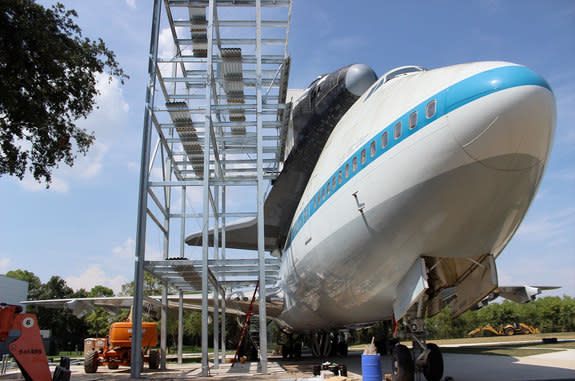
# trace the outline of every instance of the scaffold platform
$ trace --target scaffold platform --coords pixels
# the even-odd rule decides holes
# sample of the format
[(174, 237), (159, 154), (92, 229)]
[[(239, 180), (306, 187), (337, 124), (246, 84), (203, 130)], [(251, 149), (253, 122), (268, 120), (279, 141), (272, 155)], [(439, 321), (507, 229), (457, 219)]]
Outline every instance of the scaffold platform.
[[(254, 287), (259, 280), (271, 287), (278, 282), (280, 260), (265, 253), (263, 242), (263, 206), (266, 191), (281, 169), (284, 143), (289, 125), (291, 105), (285, 105), (291, 59), (287, 55), (292, 0), (155, 0), (152, 25), (143, 135), (135, 272), (134, 322), (142, 322), (143, 272), (152, 274), (163, 282), (165, 290), (172, 289), (181, 294), (202, 292), (202, 369), (207, 375), (207, 298), (214, 293), (214, 336), (218, 336), (218, 301), (236, 289)], [(230, 252), (225, 249), (226, 226), (236, 218), (257, 218), (259, 250), (250, 252)], [(260, 340), (262, 372), (266, 373), (267, 343), (265, 332), (265, 286), (259, 290), (261, 331)], [(205, 238), (201, 251), (185, 246), (185, 237), (195, 229), (207, 236), (208, 229), (215, 231), (212, 246)], [(132, 378), (140, 378), (139, 357), (133, 356)], [(163, 307), (161, 345), (165, 354), (165, 327), (167, 316)], [(134, 346), (138, 345), (140, 324), (134, 324)], [(222, 332), (222, 349), (225, 354), (225, 332)], [(214, 341), (214, 352), (219, 353), (218, 343)], [(218, 367), (218, 355), (213, 364)]]

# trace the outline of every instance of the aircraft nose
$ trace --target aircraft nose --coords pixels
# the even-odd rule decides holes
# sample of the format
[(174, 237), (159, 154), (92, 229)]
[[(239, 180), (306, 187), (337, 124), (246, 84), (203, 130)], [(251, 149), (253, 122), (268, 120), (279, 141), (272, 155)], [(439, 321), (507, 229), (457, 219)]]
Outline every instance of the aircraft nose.
[(481, 73), (457, 86), (447, 94), (447, 107), (455, 111), (450, 113), (449, 124), (455, 140), (471, 158), (493, 169), (510, 171), (530, 168), (547, 160), (555, 128), (555, 99), (549, 86), (543, 78), (532, 71), (522, 66), (506, 66)]

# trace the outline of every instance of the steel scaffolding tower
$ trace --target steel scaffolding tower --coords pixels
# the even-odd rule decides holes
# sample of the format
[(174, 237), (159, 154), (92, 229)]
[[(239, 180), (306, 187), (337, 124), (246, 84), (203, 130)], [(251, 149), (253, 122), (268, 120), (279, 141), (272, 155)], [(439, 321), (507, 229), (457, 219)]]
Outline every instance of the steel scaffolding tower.
[[(287, 52), (292, 0), (155, 0), (154, 5), (143, 133), (135, 265), (133, 348), (141, 347), (141, 326), (144, 295), (144, 272), (151, 273), (163, 282), (161, 338), (162, 369), (165, 363), (168, 287), (179, 293), (179, 361), (181, 356), (183, 294), (191, 292), (202, 292), (202, 375), (208, 376), (208, 294), (213, 292), (214, 368), (219, 364), (219, 313), (222, 312), (222, 360), (225, 355), (225, 295), (237, 287), (255, 286), (259, 279), (260, 325), (260, 360), (262, 373), (267, 373), (267, 351), (265, 289), (277, 280), (278, 260), (265, 255), (263, 209), (266, 187), (279, 173), (282, 157), (282, 149), (289, 118), (289, 109), (285, 104), (290, 62)], [(226, 225), (232, 218), (257, 217), (258, 251), (250, 258), (233, 256), (225, 250)], [(196, 253), (184, 246), (186, 231), (194, 221), (202, 231), (203, 247)], [(151, 232), (146, 230), (148, 221), (161, 238), (161, 258), (151, 252)], [(139, 379), (143, 360), (135, 349), (132, 353), (131, 377)], [(244, 206), (247, 210), (233, 210), (229, 203)], [(209, 229), (213, 229), (213, 245), (209, 246)], [(234, 189), (243, 199), (233, 199)]]

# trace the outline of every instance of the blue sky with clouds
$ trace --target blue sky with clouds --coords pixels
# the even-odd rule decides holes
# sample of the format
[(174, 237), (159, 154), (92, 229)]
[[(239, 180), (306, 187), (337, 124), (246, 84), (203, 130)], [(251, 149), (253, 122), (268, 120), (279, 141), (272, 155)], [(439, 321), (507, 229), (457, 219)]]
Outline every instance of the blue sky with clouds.
[[(395, 67), (412, 64), (430, 68), (481, 60), (505, 60), (526, 65), (546, 78), (555, 92), (557, 104), (557, 128), (550, 161), (537, 196), (519, 230), (498, 261), (500, 284), (560, 285), (564, 288), (551, 294), (575, 296), (575, 2), (569, 0), (541, 1), (359, 1), (352, 2), (295, 0), (288, 48), (292, 58), (290, 88), (304, 88), (317, 76), (352, 63), (367, 63), (380, 75)], [(76, 9), (79, 14), (78, 22), (87, 37), (103, 37), (131, 78), (124, 86), (100, 77), (99, 109), (78, 124), (96, 133), (96, 143), (87, 157), (80, 157), (73, 168), (61, 167), (55, 173), (50, 190), (30, 179), (22, 181), (4, 176), (0, 180), (0, 275), (12, 269), (24, 269), (33, 272), (46, 282), (51, 275), (60, 275), (74, 288), (89, 288), (98, 283), (117, 289), (132, 278), (141, 136), (152, 6), (152, 0), (103, 0), (99, 1), (61, 0), (67, 7)], [(158, 256), (160, 237), (153, 237), (148, 257)]]

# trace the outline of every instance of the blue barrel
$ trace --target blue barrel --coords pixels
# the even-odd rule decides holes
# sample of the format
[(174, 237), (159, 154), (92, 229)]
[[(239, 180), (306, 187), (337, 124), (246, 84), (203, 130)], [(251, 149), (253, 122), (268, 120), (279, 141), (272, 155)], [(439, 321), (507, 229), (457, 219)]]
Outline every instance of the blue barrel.
[(382, 372), (381, 368), (380, 355), (378, 354), (371, 355), (367, 354), (362, 354), (362, 377), (363, 381), (382, 381)]

